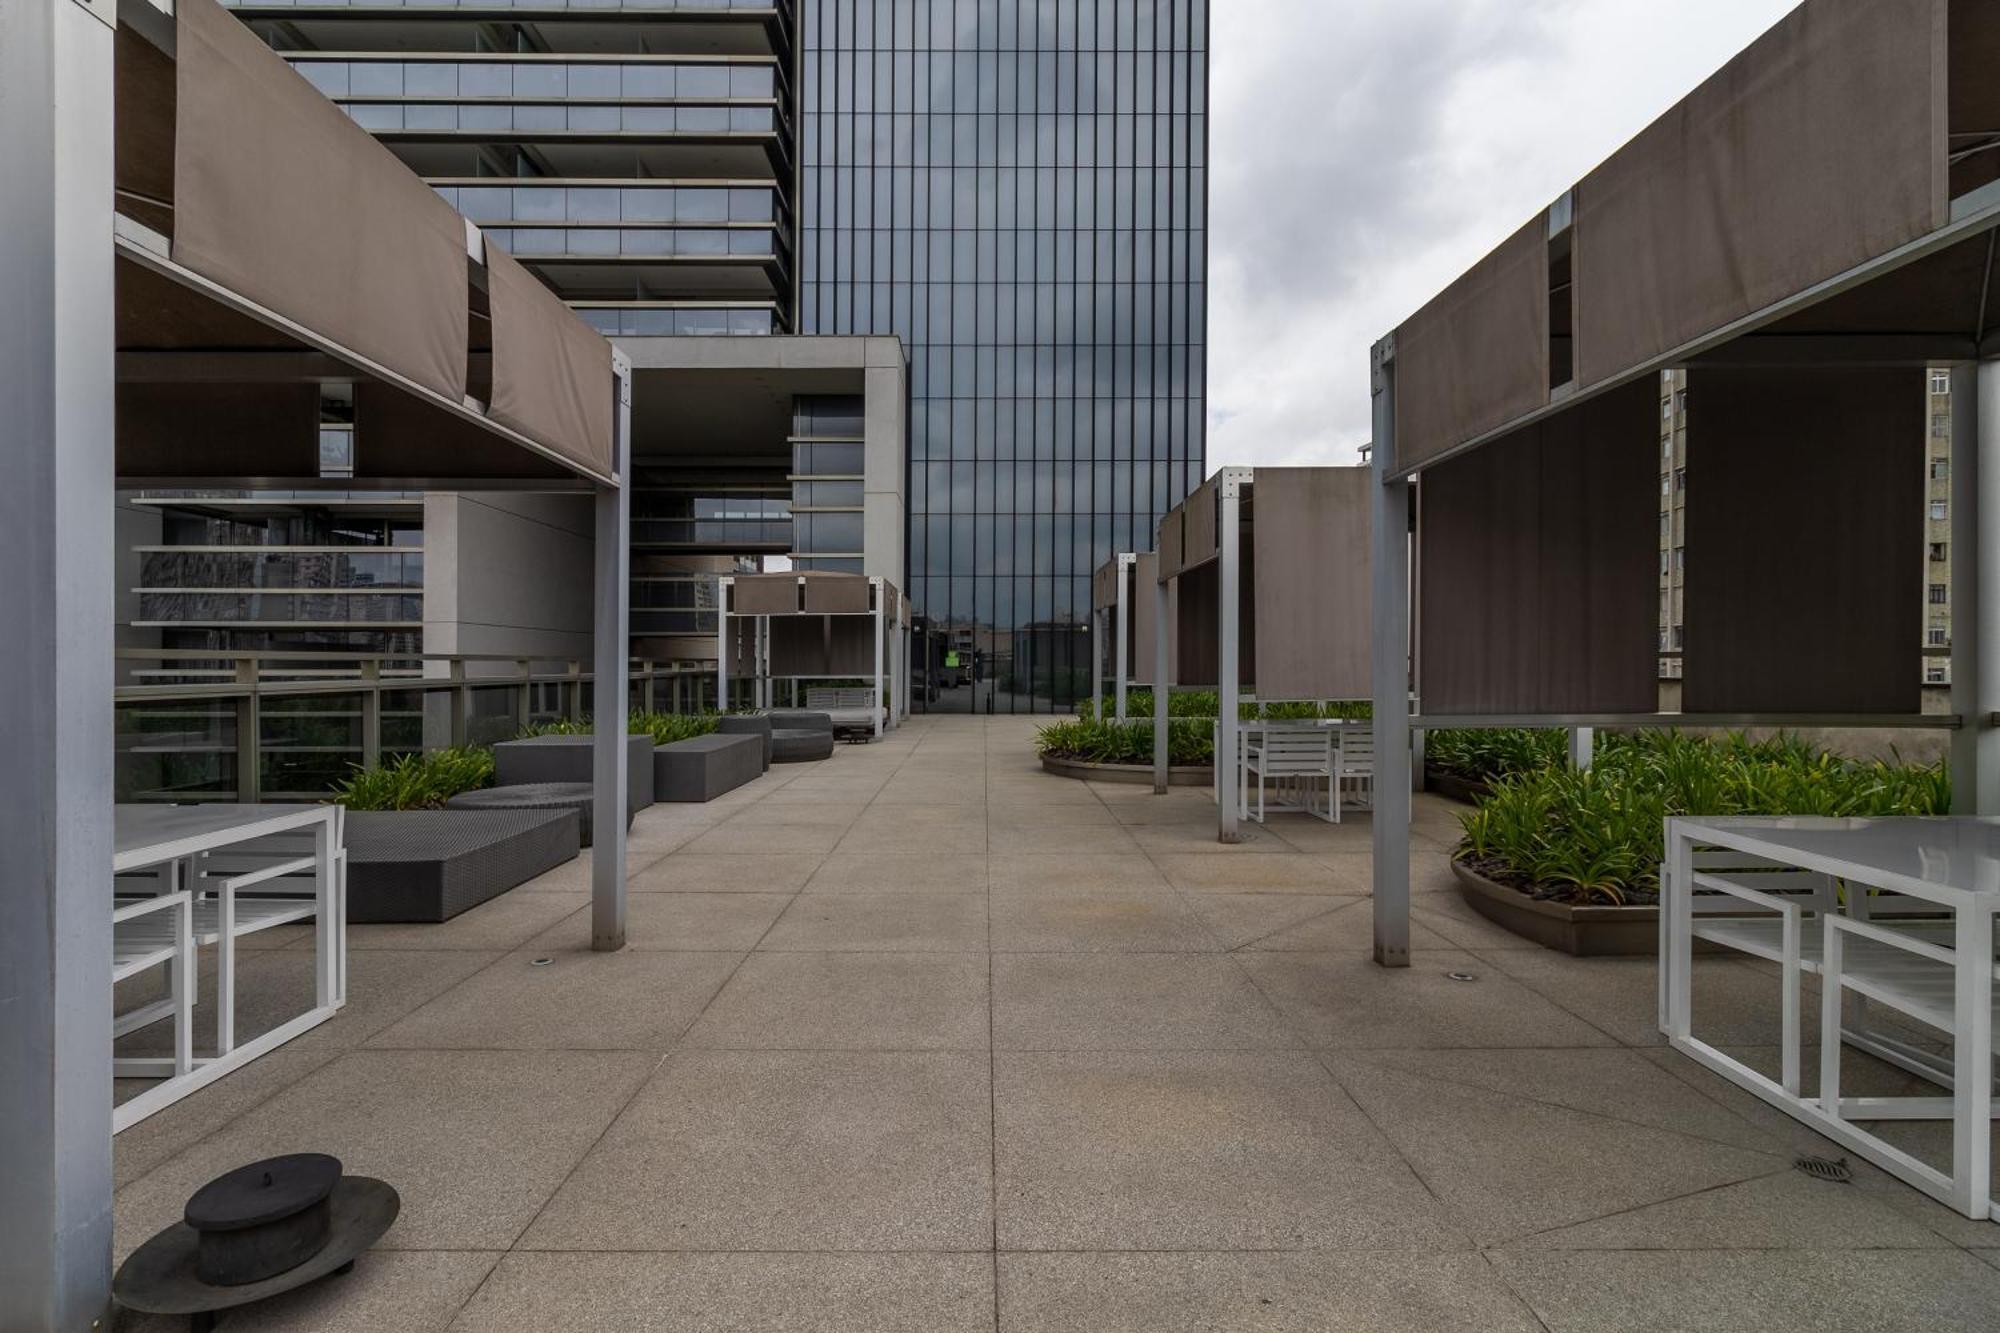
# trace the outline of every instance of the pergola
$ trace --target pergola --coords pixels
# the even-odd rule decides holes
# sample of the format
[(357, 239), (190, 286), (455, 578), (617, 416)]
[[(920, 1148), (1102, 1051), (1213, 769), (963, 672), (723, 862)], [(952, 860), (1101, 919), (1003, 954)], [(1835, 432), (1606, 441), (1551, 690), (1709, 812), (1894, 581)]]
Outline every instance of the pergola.
[[(1092, 572), (1093, 700), (1101, 699), (1107, 664), (1111, 670), (1114, 687), (1116, 721), (1126, 721), (1128, 687), (1153, 685), (1154, 656), (1143, 648), (1153, 640), (1156, 614), (1153, 597), (1145, 593), (1158, 582), (1158, 553), (1118, 553)], [(1167, 628), (1170, 636), (1173, 632), (1170, 615)]]
[[(875, 736), (884, 730), (884, 688), (908, 661), (908, 600), (886, 579), (852, 574), (802, 572), (732, 575), (718, 580), (717, 682), (719, 706), (726, 708), (732, 661), (748, 663), (756, 707), (774, 706), (772, 684), (777, 680), (872, 679), (870, 708)], [(896, 691), (891, 728), (907, 715), (907, 689)]]
[(1164, 793), (1168, 782), (1168, 705), (1171, 686), (1215, 687), (1220, 694), (1215, 747), (1220, 841), (1238, 841), (1237, 714), (1244, 687), (1253, 686), (1261, 702), (1361, 698), (1368, 683), (1370, 473), (1362, 467), (1288, 468), (1224, 467), (1159, 522), (1155, 589), (1154, 790)]
[[(212, 0), (0, 0), (8, 39), (0, 47), (8, 130), (0, 146), (0, 383), (10, 414), (0, 528), (8, 569), (0, 674), (15, 690), (0, 797), (0, 845), (9, 849), (8, 920), (0, 935), (0, 1193), (0, 1285), (7, 1313), (25, 1327), (88, 1328), (105, 1314), (110, 1282), (112, 731), (114, 493), (118, 485), (569, 490), (596, 494), (595, 656), (600, 713), (625, 686), (628, 370), (610, 346)], [(593, 943), (601, 950), (624, 946), (625, 746), (613, 727), (596, 744), (593, 879)], [(354, 404), (352, 475), (321, 479), (321, 403), (329, 385)]]
[[(1950, 727), (1955, 802), (1962, 813), (2000, 812), (2000, 620), (1987, 604), (2000, 577), (2000, 313), (1992, 299), (2000, 165), (2000, 7), (1974, 0), (1808, 0), (1374, 347), (1374, 708), (1378, 772), (1374, 823), (1375, 955), (1380, 964), (1408, 965), (1408, 742), (1412, 728), (1679, 724)], [(1926, 369), (1952, 368), (1952, 714), (1922, 717), (1918, 668)], [(1683, 714), (1660, 715), (1657, 692), (1660, 372), (1686, 368), (1690, 439), (1700, 461), (1688, 508)]]

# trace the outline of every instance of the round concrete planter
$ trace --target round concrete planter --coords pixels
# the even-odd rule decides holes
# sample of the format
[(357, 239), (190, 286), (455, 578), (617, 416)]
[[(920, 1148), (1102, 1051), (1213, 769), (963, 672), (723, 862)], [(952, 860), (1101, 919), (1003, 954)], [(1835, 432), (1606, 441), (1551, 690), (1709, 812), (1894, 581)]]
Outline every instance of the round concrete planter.
[(1488, 791), (1487, 783), (1426, 767), (1424, 780), (1426, 790), (1453, 800), (1468, 804), (1476, 804)]
[(1655, 906), (1581, 906), (1537, 900), (1479, 874), (1454, 857), (1451, 866), (1463, 899), (1479, 914), (1515, 934), (1549, 948), (1580, 957), (1657, 955), (1659, 939), (1659, 909)]
[[(1044, 770), (1055, 775), (1081, 780), (1151, 785), (1153, 778), (1152, 765), (1105, 764), (1043, 756), (1040, 761)], [(1213, 769), (1209, 767), (1178, 766), (1169, 768), (1169, 786), (1198, 787), (1213, 786)]]

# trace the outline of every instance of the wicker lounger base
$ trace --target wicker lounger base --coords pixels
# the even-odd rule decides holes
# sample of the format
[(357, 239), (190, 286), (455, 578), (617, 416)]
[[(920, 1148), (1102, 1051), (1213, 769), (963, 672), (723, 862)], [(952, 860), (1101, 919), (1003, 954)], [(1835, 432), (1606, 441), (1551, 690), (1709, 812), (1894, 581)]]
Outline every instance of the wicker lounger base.
[[(760, 761), (762, 770), (768, 770), (772, 762), (771, 743), (773, 725), (770, 715), (766, 713), (726, 715), (718, 719), (716, 734), (732, 735), (747, 734), (758, 736), (760, 743)], [(660, 795), (656, 771), (655, 792), (657, 799), (670, 799)]]
[[(553, 810), (569, 809), (576, 811), (579, 819), (579, 838), (581, 847), (591, 847), (593, 840), (594, 790), (588, 783), (537, 783), (495, 787), (462, 793), (446, 801), (447, 809), (482, 810), (516, 809)], [(630, 827), (633, 817), (628, 811), (626, 823)]]
[[(552, 734), (499, 743), (493, 747), (496, 764), (496, 785), (505, 786), (551, 783), (591, 783), (594, 771), (594, 737), (588, 734), (570, 735)], [(654, 804), (652, 776), (652, 739), (645, 735), (632, 735), (627, 738), (628, 813), (635, 813)]]
[(833, 754), (834, 736), (831, 730), (805, 730), (785, 728), (775, 728), (772, 733), (773, 763), (792, 763), (825, 760)]
[(715, 733), (658, 747), (654, 753), (656, 798), (664, 802), (704, 803), (754, 780), (762, 774), (763, 739), (755, 735), (727, 735)]
[(571, 810), (433, 810), (400, 812), (350, 812), (345, 819), (348, 863), (348, 920), (355, 923), (445, 921), (576, 857), (579, 848), (577, 815)]

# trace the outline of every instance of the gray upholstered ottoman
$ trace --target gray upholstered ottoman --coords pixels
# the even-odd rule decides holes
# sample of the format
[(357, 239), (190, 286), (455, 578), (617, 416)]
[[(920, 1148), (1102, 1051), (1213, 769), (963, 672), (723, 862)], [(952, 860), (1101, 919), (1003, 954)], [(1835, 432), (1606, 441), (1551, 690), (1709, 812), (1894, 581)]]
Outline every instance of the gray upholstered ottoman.
[[(726, 735), (749, 734), (758, 736), (760, 740), (760, 766), (767, 771), (772, 761), (771, 748), (772, 721), (768, 713), (753, 714), (725, 715), (718, 719), (717, 733)], [(656, 778), (656, 799), (671, 799), (659, 795), (658, 783)]]
[(448, 810), (346, 813), (348, 921), (355, 922), (442, 922), (575, 858), (579, 849), (578, 820), (573, 810)]
[(763, 770), (762, 755), (765, 738), (754, 735), (730, 735), (717, 732), (656, 748), (654, 755), (656, 797), (665, 802), (706, 802), (759, 777)]
[(772, 733), (773, 763), (792, 763), (825, 760), (833, 754), (834, 735), (830, 727), (824, 730), (813, 728), (774, 728)]
[[(578, 735), (546, 735), (499, 743), (493, 747), (496, 763), (496, 786), (556, 783), (593, 783), (593, 735)], [(652, 755), (653, 745), (650, 736), (632, 735), (627, 737), (628, 793), (629, 813), (635, 813), (654, 804)]]
[[(588, 783), (538, 783), (488, 788), (465, 792), (446, 800), (446, 808), (472, 810), (515, 809), (572, 809), (578, 814), (580, 846), (589, 847), (593, 841), (594, 788)], [(629, 829), (633, 816), (628, 810), (627, 825)]]

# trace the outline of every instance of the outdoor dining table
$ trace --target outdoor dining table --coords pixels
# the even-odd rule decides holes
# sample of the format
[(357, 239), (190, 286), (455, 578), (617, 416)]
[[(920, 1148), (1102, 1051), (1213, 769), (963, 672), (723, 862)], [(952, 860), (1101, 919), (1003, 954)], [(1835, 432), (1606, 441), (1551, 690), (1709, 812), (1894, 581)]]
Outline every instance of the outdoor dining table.
[[(1996, 912), (2000, 910), (2000, 818), (1681, 817), (1667, 819), (1662, 888), (1662, 1025), (1672, 1047), (1972, 1219), (1995, 1217), (1990, 1185)], [(1781, 970), (1782, 1070), (1776, 1080), (1693, 1034), (1693, 951), (1698, 941), (1776, 962)], [(1842, 1047), (1857, 1047), (1931, 1081), (1949, 1096), (1844, 1096), (1841, 1089)], [(1949, 1171), (1940, 1170), (1859, 1123), (1897, 1120), (1950, 1120), (1953, 1150)], [(1816, 1094), (1801, 1091), (1802, 980), (1808, 973), (1820, 977), (1820, 1078)], [(1855, 997), (1857, 1019), (1880, 1007), (1952, 1043), (1947, 1057), (1888, 1032), (1848, 1022), (1845, 1000)]]
[[(117, 1018), (114, 1037), (171, 1017), (176, 1026), (173, 1055), (114, 1057), (116, 1076), (162, 1080), (114, 1109), (113, 1132), (122, 1130), (331, 1018), (345, 1003), (346, 979), (344, 811), (337, 805), (245, 804), (119, 804), (114, 815), (114, 977), (123, 978), (165, 962), (170, 968), (169, 996)], [(307, 920), (314, 924), (314, 1000), (312, 1006), (248, 1041), (236, 1041), (237, 941), (250, 933)], [(196, 995), (195, 948), (216, 946), (215, 1054), (197, 1057), (193, 1053), (192, 1018)]]

